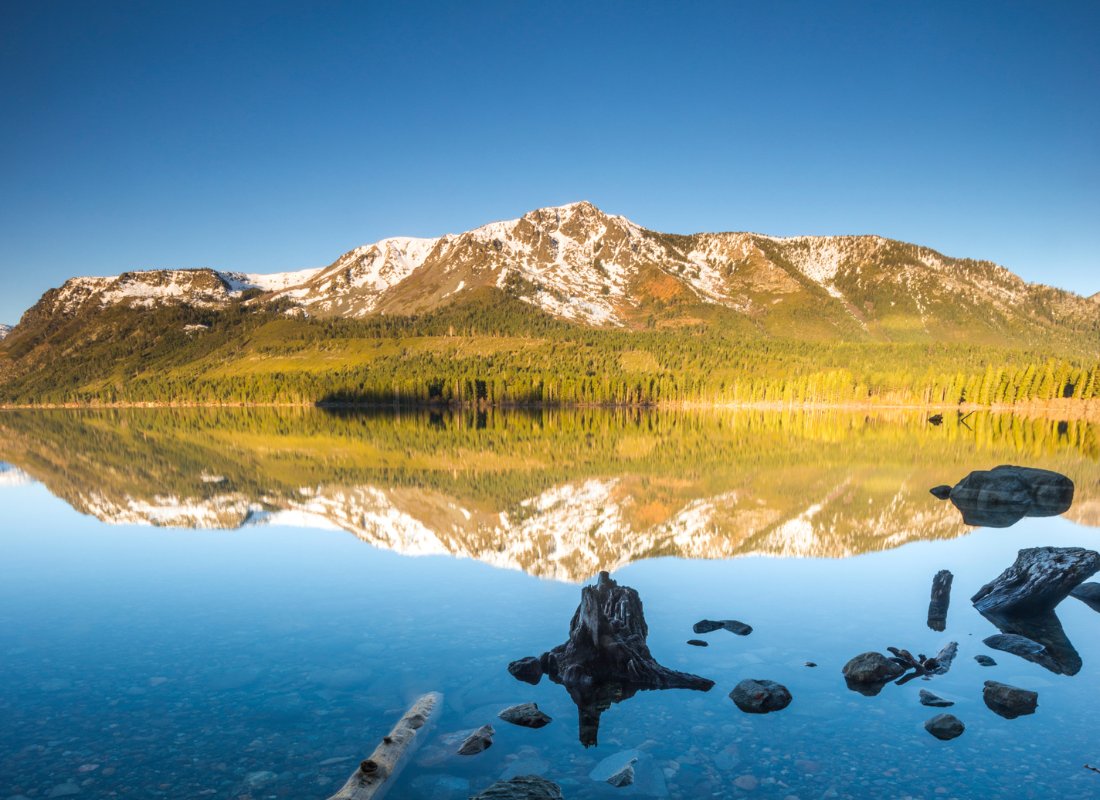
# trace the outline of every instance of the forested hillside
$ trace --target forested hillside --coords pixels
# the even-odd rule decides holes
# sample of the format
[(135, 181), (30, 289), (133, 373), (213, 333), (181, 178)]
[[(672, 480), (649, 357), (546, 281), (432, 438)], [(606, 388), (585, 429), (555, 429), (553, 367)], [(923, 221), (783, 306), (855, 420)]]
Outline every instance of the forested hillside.
[(359, 319), (289, 315), (277, 304), (259, 311), (238, 301), (214, 309), (175, 304), (144, 309), (110, 306), (37, 328), (22, 326), (0, 344), (0, 401), (11, 404), (196, 402), (420, 404), (430, 403), (541, 404), (769, 403), (998, 404), (1100, 396), (1100, 361), (1087, 337), (1076, 347), (1034, 350), (953, 343), (904, 343), (804, 340), (755, 335), (732, 313), (711, 306), (710, 317), (696, 325), (630, 330), (579, 326), (550, 315), (491, 287), (467, 294), (462, 300), (418, 316), (373, 315)]

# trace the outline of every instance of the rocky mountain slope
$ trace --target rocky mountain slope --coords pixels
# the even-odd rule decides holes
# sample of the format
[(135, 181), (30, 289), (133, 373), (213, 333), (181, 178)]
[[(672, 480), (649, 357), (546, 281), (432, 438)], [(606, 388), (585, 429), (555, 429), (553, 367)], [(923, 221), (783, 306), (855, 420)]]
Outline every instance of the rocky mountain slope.
[(662, 234), (582, 202), (532, 211), (522, 217), (432, 239), (389, 238), (348, 251), (326, 268), (268, 275), (219, 272), (210, 269), (133, 271), (106, 278), (74, 278), (49, 292), (23, 317), (15, 334), (37, 335), (109, 306), (142, 309), (175, 304), (215, 309), (240, 301), (250, 308), (276, 307), (287, 313), (360, 318), (376, 314), (413, 315), (444, 307), (477, 290), (492, 287), (559, 318), (588, 326), (627, 328), (682, 327), (724, 320), (764, 335), (798, 338), (887, 341), (957, 341), (1002, 343), (1046, 337), (1070, 339), (1084, 331), (1096, 335), (1097, 299), (1023, 281), (1008, 270), (988, 262), (949, 258), (927, 248), (873, 236), (799, 237), (781, 238), (749, 233)]

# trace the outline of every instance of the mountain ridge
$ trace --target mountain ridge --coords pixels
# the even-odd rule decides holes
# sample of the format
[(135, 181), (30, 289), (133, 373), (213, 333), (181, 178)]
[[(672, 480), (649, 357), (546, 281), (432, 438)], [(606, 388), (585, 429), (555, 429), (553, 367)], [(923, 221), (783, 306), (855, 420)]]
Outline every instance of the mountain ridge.
[(1095, 299), (1041, 284), (1030, 284), (993, 262), (951, 258), (932, 249), (872, 235), (780, 237), (746, 232), (675, 234), (654, 232), (583, 201), (531, 211), (516, 219), (493, 222), (462, 233), (430, 238), (390, 237), (349, 250), (326, 267), (271, 274), (220, 271), (208, 268), (129, 271), (109, 277), (75, 277), (47, 292), (16, 326), (47, 316), (70, 316), (90, 306), (124, 305), (138, 309), (173, 303), (218, 309), (238, 300), (253, 308), (282, 303), (290, 313), (361, 318), (373, 314), (407, 315), (432, 311), (477, 288), (495, 287), (558, 318), (595, 327), (651, 327), (655, 312), (680, 307), (674, 324), (694, 324), (708, 305), (740, 315), (766, 336), (784, 332), (787, 306), (814, 305), (819, 325), (839, 338), (895, 340), (937, 336), (929, 327), (942, 326), (948, 310), (958, 312), (962, 326), (1000, 333), (1014, 322), (1040, 334), (1095, 314)]

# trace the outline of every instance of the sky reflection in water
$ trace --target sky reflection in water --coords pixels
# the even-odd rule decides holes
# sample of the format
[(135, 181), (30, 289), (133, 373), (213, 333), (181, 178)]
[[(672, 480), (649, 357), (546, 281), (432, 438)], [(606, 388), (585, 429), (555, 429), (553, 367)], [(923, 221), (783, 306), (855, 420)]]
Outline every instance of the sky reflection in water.
[[(1058, 616), (1084, 663), (1079, 675), (1067, 678), (980, 643), (997, 630), (970, 607), (967, 597), (1013, 561), (1018, 548), (1045, 545), (1097, 547), (1097, 531), (1060, 518), (1027, 518), (1011, 528), (910, 544), (840, 560), (751, 557), (710, 561), (652, 556), (616, 569), (614, 578), (638, 590), (645, 605), (652, 653), (663, 665), (715, 679), (712, 692), (642, 692), (602, 715), (599, 747), (585, 750), (577, 740), (577, 712), (562, 686), (519, 684), (504, 670), (508, 662), (563, 642), (580, 595), (578, 586), (449, 556), (409, 557), (368, 546), (343, 532), (270, 526), (228, 531), (107, 525), (75, 511), (39, 484), (5, 486), (0, 494), (5, 522), (0, 549), (0, 795), (42, 796), (71, 781), (87, 797), (327, 797), (421, 691), (440, 690), (446, 695), (444, 715), (391, 796), (402, 798), (463, 798), (503, 775), (542, 772), (562, 784), (567, 797), (641, 796), (710, 797), (1096, 797), (1100, 776), (1081, 768), (1100, 759), (1096, 730), (1100, 668), (1100, 615), (1072, 597), (1058, 607)], [(951, 638), (960, 642), (960, 654), (949, 674), (864, 697), (846, 689), (839, 669), (852, 654), (893, 645), (930, 654)], [(739, 713), (726, 694), (742, 678), (767, 678), (788, 685), (795, 699), (784, 712), (760, 717)], [(1009, 722), (984, 708), (980, 686), (990, 678), (1039, 691), (1039, 712)], [(921, 726), (934, 713), (916, 702), (920, 687), (953, 699), (968, 731), (954, 742), (937, 742)], [(638, 786), (619, 791), (587, 777), (600, 761), (630, 748), (639, 750)], [(473, 759), (450, 757), (437, 746), (441, 736), (495, 721), (496, 745)], [(939, 635), (925, 626), (930, 580), (943, 567), (956, 573), (947, 631)], [(743, 619), (756, 629), (748, 638), (716, 631), (707, 649), (687, 646), (692, 623), (704, 617)], [(536, 701), (555, 721), (539, 731), (496, 722), (496, 710), (523, 701)], [(972, 660), (981, 651), (995, 656), (999, 666), (983, 669)], [(796, 484), (810, 466), (786, 468)], [(928, 496), (927, 514), (945, 507)]]

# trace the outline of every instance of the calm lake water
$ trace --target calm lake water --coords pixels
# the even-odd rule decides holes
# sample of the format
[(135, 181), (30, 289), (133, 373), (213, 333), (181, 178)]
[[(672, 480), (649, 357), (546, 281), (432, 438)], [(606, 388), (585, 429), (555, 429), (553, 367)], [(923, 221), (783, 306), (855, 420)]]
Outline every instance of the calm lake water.
[[(0, 437), (0, 797), (324, 798), (337, 789), (420, 693), (444, 694), (442, 715), (388, 797), (462, 799), (504, 776), (539, 773), (561, 784), (566, 797), (779, 798), (1100, 798), (1100, 775), (1082, 768), (1100, 762), (1100, 614), (1071, 597), (1056, 612), (1084, 667), (1069, 677), (981, 644), (997, 630), (967, 600), (1028, 546), (1100, 546), (1100, 432), (1087, 424), (974, 415), (932, 427), (919, 415), (580, 412), (371, 415), (303, 410), (136, 410), (124, 412), (1, 412)], [(581, 746), (576, 707), (559, 684), (520, 684), (506, 672), (508, 662), (564, 643), (581, 590), (602, 568), (641, 595), (657, 661), (716, 681), (712, 691), (644, 691), (603, 712), (597, 747)], [(927, 489), (1004, 462), (1054, 469), (1075, 480), (1076, 502), (1062, 517), (1025, 518), (1009, 528), (972, 528)], [(847, 689), (840, 669), (853, 654), (896, 646), (931, 654), (953, 639), (961, 650), (949, 674), (864, 696)], [(744, 677), (779, 680), (795, 697), (785, 711), (757, 717), (740, 713), (727, 694)], [(985, 708), (980, 691), (988, 678), (1039, 691), (1038, 713), (1008, 721)], [(939, 711), (917, 703), (921, 687), (952, 699), (967, 732), (950, 743), (930, 737), (922, 723)], [(931, 578), (941, 568), (956, 575), (947, 629), (937, 634), (925, 625)], [(494, 747), (475, 757), (458, 757), (449, 735), (488, 723), (497, 729)], [(554, 721), (538, 731), (497, 720), (500, 708), (534, 700)], [(756, 629), (747, 638), (720, 631), (696, 637), (691, 625), (702, 618), (744, 620)], [(636, 756), (636, 785), (617, 790), (596, 777)], [(998, 666), (981, 667), (973, 656), (991, 654)]]

